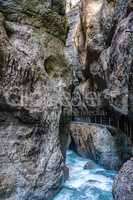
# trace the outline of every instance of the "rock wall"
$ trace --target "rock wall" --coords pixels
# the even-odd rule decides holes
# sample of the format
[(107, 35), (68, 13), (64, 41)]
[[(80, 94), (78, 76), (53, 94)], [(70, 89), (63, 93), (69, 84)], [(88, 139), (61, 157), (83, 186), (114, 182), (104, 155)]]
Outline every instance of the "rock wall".
[(41, 0), (21, 1), (0, 0), (0, 5), (0, 91), (0, 199), (7, 200), (37, 200), (46, 199), (50, 200), (56, 193), (59, 189), (64, 180), (64, 159), (61, 150), (59, 136), (59, 123), (62, 112), (62, 106), (66, 100), (70, 95), (69, 87), (71, 78), (71, 72), (70, 67), (67, 62), (64, 55), (64, 46), (67, 28), (67, 24), (65, 14), (65, 1), (57, 0), (52, 1), (48, 0), (42, 1)]
[(124, 164), (119, 172), (118, 176), (115, 179), (113, 186), (113, 196), (115, 200), (132, 200), (133, 198), (133, 158), (132, 158), (129, 160)]
[(81, 71), (84, 78), (80, 82), (74, 89), (73, 96), (73, 101), (75, 105), (73, 109), (74, 115), (80, 115), (84, 112), (84, 115), (88, 115), (88, 109), (105, 107), (109, 106), (123, 114), (128, 115), (126, 114), (132, 115), (132, 90), (133, 90), (131, 82), (132, 78), (133, 48), (133, 39), (132, 35), (133, 25), (132, 27), (133, 14), (132, 9), (133, 9), (131, 0), (125, 1), (118, 0), (114, 1), (102, 0), (97, 1), (95, 0), (82, 0), (80, 8), (80, 21), (77, 27), (77, 32), (75, 35), (76, 46), (78, 50), (79, 54), (79, 61), (83, 66)]
[[(79, 5), (80, 9), (80, 18), (74, 27), (76, 27), (73, 46), (78, 50), (77, 63), (77, 68), (79, 67), (79, 73), (75, 73), (76, 71), (73, 66), (73, 73), (76, 77), (76, 84), (73, 84), (72, 97), (73, 114), (74, 118), (78, 117), (80, 118), (86, 116), (93, 115), (94, 110), (94, 116), (96, 110), (99, 116), (102, 110), (106, 111), (109, 108), (119, 114), (118, 116), (126, 116), (132, 123), (133, 117), (133, 86), (132, 82), (133, 74), (133, 0), (81, 0)], [(108, 149), (114, 140), (107, 130), (106, 131), (100, 128), (96, 125), (87, 129), (84, 124), (82, 126), (75, 124), (70, 125), (70, 130), (72, 137), (72, 146), (79, 154), (91, 157), (96, 160), (96, 153), (98, 150), (99, 142), (102, 138), (106, 139), (105, 146), (102, 148), (106, 149), (106, 145), (109, 141)], [(133, 198), (132, 179), (132, 160), (129, 160), (123, 167), (120, 172), (118, 177), (114, 183), (114, 187), (113, 191), (115, 200), (124, 199), (128, 200)], [(105, 156), (101, 156), (102, 164), (108, 164), (104, 167), (111, 166), (112, 159), (113, 161), (120, 160), (117, 158), (112, 158), (111, 149), (119, 148), (119, 141), (115, 142), (115, 147), (113, 146), (109, 151)], [(122, 150), (126, 151), (124, 143), (122, 143)], [(100, 138), (96, 140), (96, 134), (100, 136)], [(116, 135), (120, 132), (116, 129)], [(133, 134), (131, 133), (131, 138), (133, 138)], [(119, 162), (115, 162), (116, 166)], [(117, 137), (120, 138), (120, 133)], [(107, 161), (109, 157), (110, 162)], [(97, 140), (98, 143), (94, 144)], [(97, 134), (95, 133), (97, 129)], [(109, 136), (107, 140), (107, 135)]]
[(68, 61), (71, 66), (71, 71), (73, 76), (72, 81), (72, 85), (73, 87), (79, 84), (79, 79), (83, 78), (82, 77), (82, 73), (81, 72), (82, 66), (79, 60), (78, 51), (75, 44), (75, 37), (77, 29), (77, 27), (80, 21), (80, 9), (79, 4), (80, 6), (80, 1), (78, 0), (75, 1), (71, 0), (67, 0), (66, 9), (66, 14), (68, 21), (68, 25), (69, 27), (66, 42), (66, 46), (65, 51), (66, 57)]

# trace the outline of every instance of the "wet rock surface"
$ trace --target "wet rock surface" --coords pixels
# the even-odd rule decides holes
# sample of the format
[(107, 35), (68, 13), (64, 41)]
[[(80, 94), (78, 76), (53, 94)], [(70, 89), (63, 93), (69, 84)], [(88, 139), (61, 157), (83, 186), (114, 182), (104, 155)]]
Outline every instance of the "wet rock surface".
[(92, 161), (90, 161), (86, 163), (84, 167), (84, 169), (94, 169), (98, 166)]
[[(95, 161), (103, 166), (107, 169), (111, 169), (116, 170), (120, 169), (121, 165), (132, 155), (132, 145), (131, 143), (125, 135), (119, 132), (118, 134), (117, 130), (112, 129), (108, 130), (105, 126), (100, 125), (96, 125), (85, 123), (76, 122), (75, 124), (74, 122), (70, 124), (70, 134), (72, 138), (72, 142), (71, 147), (74, 150), (80, 155), (84, 157), (89, 158)], [(89, 167), (89, 162), (88, 164), (88, 169)]]
[(118, 176), (115, 179), (113, 186), (113, 195), (115, 200), (132, 200), (133, 198), (133, 158), (132, 158), (126, 162), (122, 167), (119, 172)]

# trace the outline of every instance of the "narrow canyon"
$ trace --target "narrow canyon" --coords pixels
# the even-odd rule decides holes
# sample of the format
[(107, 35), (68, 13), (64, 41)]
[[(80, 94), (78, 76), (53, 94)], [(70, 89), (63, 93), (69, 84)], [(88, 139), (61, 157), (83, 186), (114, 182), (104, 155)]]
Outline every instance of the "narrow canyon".
[(114, 200), (133, 200), (133, 0), (20, 0), (0, 0), (0, 200)]

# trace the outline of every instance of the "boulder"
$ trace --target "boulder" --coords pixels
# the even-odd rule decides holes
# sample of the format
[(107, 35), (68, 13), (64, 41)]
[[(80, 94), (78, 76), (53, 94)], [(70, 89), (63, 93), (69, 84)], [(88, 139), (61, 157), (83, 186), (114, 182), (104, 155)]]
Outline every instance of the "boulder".
[(118, 170), (124, 162), (124, 161), (128, 159), (132, 153), (132, 145), (126, 135), (117, 130), (113, 128), (108, 129), (106, 126), (102, 125), (94, 124), (90, 124), (83, 122), (72, 122), (70, 125), (70, 134), (72, 138), (72, 143), (71, 148), (77, 152), (80, 156), (86, 157), (95, 161), (103, 166), (107, 169), (109, 169)]
[(94, 162), (90, 160), (91, 161), (89, 161), (85, 164), (84, 169), (93, 169), (97, 167), (97, 166)]

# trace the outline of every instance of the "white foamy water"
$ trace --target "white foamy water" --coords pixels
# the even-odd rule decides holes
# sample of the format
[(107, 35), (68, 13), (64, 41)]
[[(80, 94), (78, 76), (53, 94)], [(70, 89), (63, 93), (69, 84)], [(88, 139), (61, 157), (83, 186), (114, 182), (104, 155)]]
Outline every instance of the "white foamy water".
[(112, 188), (113, 178), (115, 177), (116, 173), (116, 172), (108, 170), (106, 170), (98, 165), (94, 169), (88, 170), (83, 169), (85, 164), (88, 162), (88, 159), (82, 158), (80, 157), (72, 151), (68, 151), (67, 154), (67, 158), (66, 163), (69, 168), (69, 178), (64, 184), (62, 189), (57, 195), (54, 199), (55, 200), (113, 200), (112, 193), (111, 194)]

